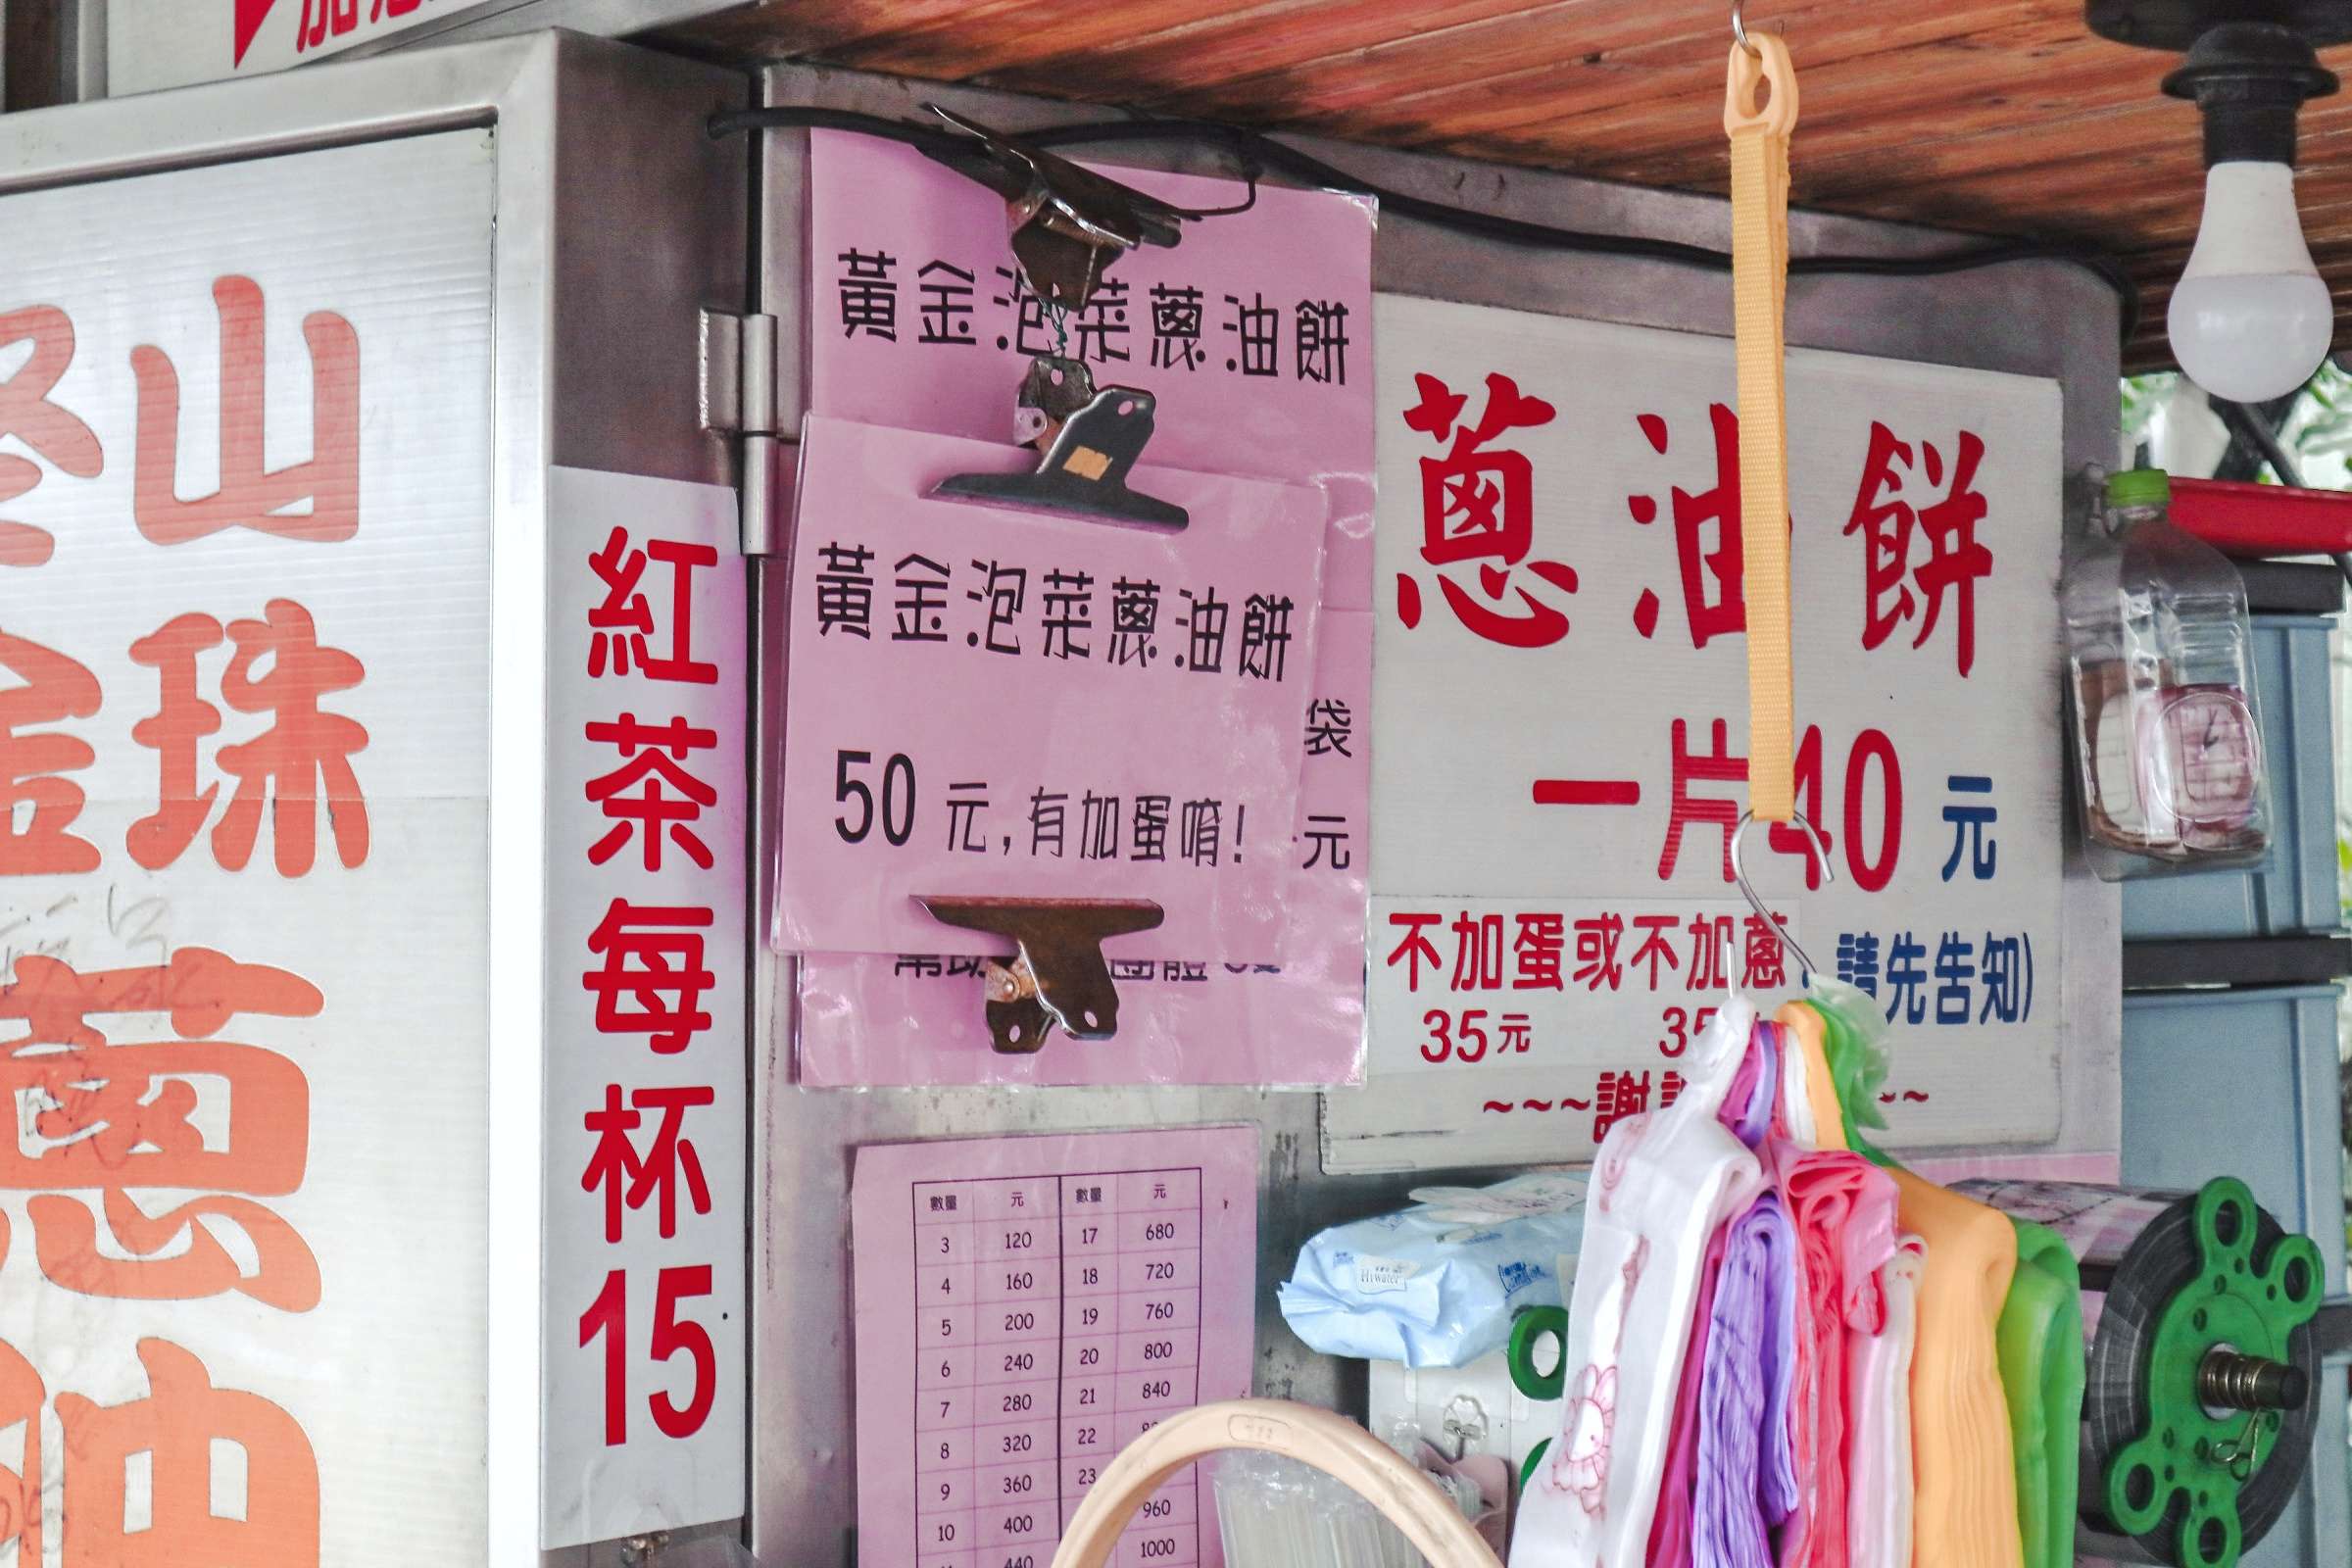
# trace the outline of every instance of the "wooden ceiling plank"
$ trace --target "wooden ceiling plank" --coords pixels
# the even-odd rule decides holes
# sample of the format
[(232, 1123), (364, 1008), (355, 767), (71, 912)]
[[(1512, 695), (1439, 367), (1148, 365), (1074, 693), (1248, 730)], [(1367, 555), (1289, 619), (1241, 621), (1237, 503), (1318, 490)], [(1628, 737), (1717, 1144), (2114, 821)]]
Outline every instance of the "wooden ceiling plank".
[[(1510, 29), (1488, 28), (1480, 54), (1399, 47), (1386, 61), (1353, 56), (1306, 74), (1283, 74), (1211, 91), (1233, 103), (1276, 101), (1287, 105), (1286, 118), (1338, 116), (1370, 126), (1386, 122), (1418, 128), (1437, 126), (1456, 140), (1539, 123), (1575, 123), (1607, 111), (1679, 113), (1695, 104), (1700, 121), (1711, 119), (1706, 107), (1720, 100), (1722, 50), (1709, 34), (1720, 28), (1720, 17), (1710, 11), (1680, 31), (1650, 22), (1642, 28), (1556, 39), (1533, 28), (1539, 14), (1531, 13)], [(1953, 35), (1945, 18), (1929, 21), (1813, 28), (1798, 61), (1809, 104), (1819, 99), (1813, 82), (1861, 62), (1898, 59), (1907, 48)], [(2026, 7), (2009, 0), (1952, 19), (1965, 28), (1970, 17), (2011, 17)], [(1850, 0), (1832, 0), (1822, 11), (1850, 12)], [(1799, 17), (1790, 25), (1791, 36), (1806, 36)]]

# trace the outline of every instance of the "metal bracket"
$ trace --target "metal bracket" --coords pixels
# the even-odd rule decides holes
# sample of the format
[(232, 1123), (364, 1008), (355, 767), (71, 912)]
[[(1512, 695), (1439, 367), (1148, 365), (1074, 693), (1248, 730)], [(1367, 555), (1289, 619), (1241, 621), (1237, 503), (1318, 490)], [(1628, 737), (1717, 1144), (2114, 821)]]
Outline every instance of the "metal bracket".
[(742, 483), (742, 550), (747, 557), (780, 553), (777, 493), (778, 441), (787, 433), (777, 427), (777, 318), (766, 315), (740, 316), (707, 310), (700, 313), (701, 424), (708, 432), (740, 437)]
[(1034, 291), (1047, 306), (1059, 311), (1083, 311), (1111, 260), (1140, 245), (1174, 246), (1180, 237), (1181, 210), (933, 103), (931, 112), (971, 138), (985, 160), (974, 172), (1006, 199), (1011, 247)]
[(1145, 900), (1073, 900), (916, 896), (931, 916), (952, 926), (998, 935), (1014, 943), (1017, 955), (1009, 965), (991, 959), (986, 970), (986, 1013), (996, 1052), (1027, 1054), (1040, 1050), (1054, 1025), (1078, 1040), (1097, 1041), (1115, 1036), (1119, 1001), (1100, 946), (1106, 938), (1156, 928), (1165, 916), (1159, 904)]

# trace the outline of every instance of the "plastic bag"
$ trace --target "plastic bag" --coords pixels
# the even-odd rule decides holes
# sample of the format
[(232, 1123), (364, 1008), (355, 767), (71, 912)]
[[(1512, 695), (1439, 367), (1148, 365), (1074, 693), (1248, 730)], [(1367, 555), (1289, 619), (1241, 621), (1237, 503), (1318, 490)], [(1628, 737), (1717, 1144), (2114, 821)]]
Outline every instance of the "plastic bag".
[(1517, 1177), (1488, 1189), (1424, 1189), (1413, 1192), (1416, 1207), (1328, 1229), (1302, 1247), (1292, 1278), (1278, 1289), (1283, 1317), (1303, 1342), (1320, 1353), (1396, 1361), (1413, 1368), (1460, 1366), (1502, 1348), (1519, 1309), (1563, 1303), (1559, 1258), (1576, 1256), (1582, 1240), (1587, 1177), (1540, 1173)]
[(1718, 1120), (1718, 1112), (1746, 1051), (1756, 1014), (1744, 998), (1728, 998), (1698, 1043), (1690, 1086), (1670, 1107), (1618, 1122), (1598, 1152), (1562, 1365), (1570, 1368), (1561, 1427), (1526, 1491), (1512, 1544), (1511, 1568), (1588, 1568), (1642, 1562), (1661, 1486), (1671, 1420), (1709, 1238), (1764, 1189), (1757, 1156)]

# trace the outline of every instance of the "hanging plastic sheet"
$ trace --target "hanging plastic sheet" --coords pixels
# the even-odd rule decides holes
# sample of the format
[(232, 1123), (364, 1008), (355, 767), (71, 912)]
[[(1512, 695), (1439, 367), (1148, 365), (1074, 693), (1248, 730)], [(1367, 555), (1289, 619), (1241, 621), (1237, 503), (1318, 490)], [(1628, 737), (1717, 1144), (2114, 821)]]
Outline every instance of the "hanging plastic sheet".
[(1754, 1155), (1717, 1117), (1746, 1050), (1755, 1010), (1738, 997), (1728, 999), (1695, 1047), (1690, 1085), (1672, 1106), (1618, 1122), (1604, 1142), (1595, 1167), (1563, 1360), (1568, 1372), (1561, 1430), (1525, 1493), (1513, 1543), (1511, 1568), (1544, 1568), (1640, 1561), (1645, 1550), (1663, 1475), (1674, 1405), (1710, 1237), (1763, 1189), (1763, 1174)]
[(2021, 1538), (2027, 1568), (2071, 1568), (2078, 1485), (2078, 1452), (2084, 1376), (2079, 1270), (2063, 1240), (2042, 1225), (2017, 1220), (2018, 1266), (1996, 1334), (2013, 1444)]
[[(2018, 1522), (2015, 1451), (1998, 1352), (1997, 1328), (2016, 1272), (2018, 1246), (2014, 1227), (1994, 1209), (1901, 1169), (1856, 1134), (1855, 1149), (1888, 1169), (1897, 1186), (1899, 1229), (1923, 1245), (1911, 1379), (1913, 1561), (1917, 1568), (2022, 1568), (2025, 1553)], [(1851, 1107), (1874, 1104), (1877, 1076), (1884, 1068), (1885, 1017), (1867, 998), (1838, 982), (1816, 976), (1808, 1002), (1824, 1020), (1825, 1071), (1836, 1080), (1844, 1062), (1839, 1117), (1854, 1125), (1862, 1119)]]

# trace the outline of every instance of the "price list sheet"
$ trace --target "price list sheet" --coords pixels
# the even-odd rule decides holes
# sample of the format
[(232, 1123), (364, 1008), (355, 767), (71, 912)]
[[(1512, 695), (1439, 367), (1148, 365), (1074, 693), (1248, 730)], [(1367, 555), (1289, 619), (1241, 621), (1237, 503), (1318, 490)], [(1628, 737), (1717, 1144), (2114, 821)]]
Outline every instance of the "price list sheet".
[[(1045, 1568), (1083, 1497), (1121, 1448), (1178, 1409), (1248, 1395), (1254, 1351), (1257, 1130), (1250, 1126), (878, 1146), (858, 1151), (853, 1196), (860, 1562), (931, 1568)], [(1184, 1470), (1142, 1506), (1117, 1546), (1114, 1568), (1205, 1568), (1223, 1561), (1206, 1482)]]

